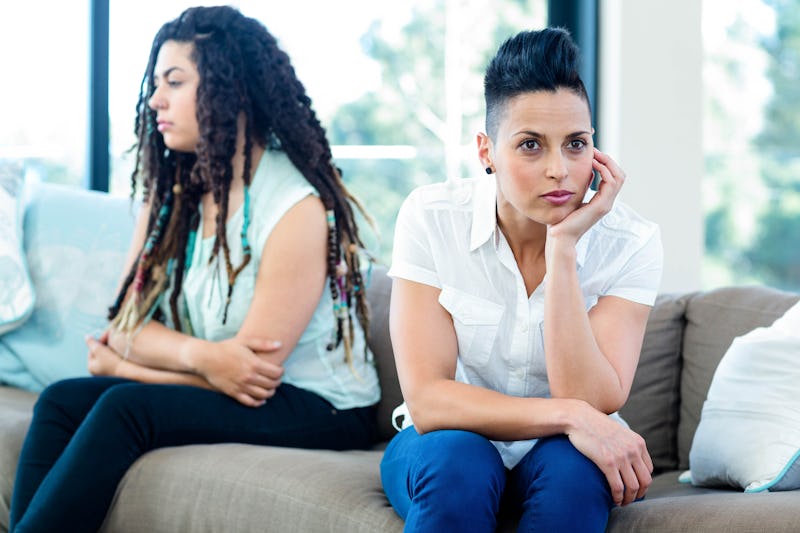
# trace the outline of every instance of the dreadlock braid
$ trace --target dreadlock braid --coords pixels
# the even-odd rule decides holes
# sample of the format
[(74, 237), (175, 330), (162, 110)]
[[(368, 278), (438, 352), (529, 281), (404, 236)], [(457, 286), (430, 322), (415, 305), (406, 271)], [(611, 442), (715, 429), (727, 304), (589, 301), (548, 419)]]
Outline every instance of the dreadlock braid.
[[(170, 286), (169, 306), (175, 328), (181, 328), (178, 305), (184, 275), (199, 223), (199, 204), (203, 195), (210, 192), (217, 207), (216, 228), (211, 258), (225, 268), (229, 290), (223, 321), (227, 318), (227, 310), (237, 277), (252, 259), (246, 233), (249, 220), (249, 187), (253, 164), (251, 153), (255, 144), (269, 149), (282, 150), (319, 195), (328, 215), (328, 247), (327, 264), (328, 286), (333, 299), (336, 322), (330, 349), (344, 343), (346, 362), (352, 366), (353, 310), (366, 336), (369, 328), (369, 316), (359, 257), (363, 246), (355, 219), (353, 205), (370, 221), (359, 202), (347, 190), (333, 161), (329, 143), (304, 88), (297, 77), (289, 59), (263, 25), (229, 7), (189, 8), (177, 19), (164, 25), (154, 39), (136, 107), (136, 167), (131, 177), (132, 197), (139, 187), (151, 210), (146, 232), (153, 238), (153, 246), (144, 245), (109, 312), (112, 319), (122, 323), (121, 313), (136, 302), (139, 321), (154, 310), (145, 308), (147, 303), (154, 306)], [(196, 114), (200, 137), (194, 153), (171, 153), (156, 128), (156, 112), (147, 105), (154, 90), (154, 69), (161, 46), (168, 40), (193, 44), (193, 58), (200, 76), (196, 99)], [(245, 225), (241, 233), (243, 257), (239, 265), (232, 264), (226, 225), (231, 185), (234, 179), (232, 164), (242, 121), (244, 125), (244, 149)]]

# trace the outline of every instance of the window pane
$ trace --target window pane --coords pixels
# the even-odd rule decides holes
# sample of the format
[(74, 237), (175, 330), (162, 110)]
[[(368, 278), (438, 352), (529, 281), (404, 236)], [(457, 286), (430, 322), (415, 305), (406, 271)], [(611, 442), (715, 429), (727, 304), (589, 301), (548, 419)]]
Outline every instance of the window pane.
[[(403, 199), (416, 185), (483, 172), (478, 164), (474, 136), (483, 126), (482, 74), (488, 60), (504, 38), (522, 29), (546, 25), (546, 1), (493, 1), (417, 0), (405, 2), (375, 2), (371, 0), (341, 0), (335, 3), (306, 0), (284, 3), (244, 0), (234, 3), (246, 15), (262, 20), (288, 53), (333, 144), (334, 157), (353, 193), (360, 198), (377, 223), (381, 237), (379, 243), (366, 229), (362, 232), (370, 247), (388, 262), (396, 214)], [(111, 107), (114, 165), (112, 189), (127, 194), (132, 161), (121, 159), (122, 151), (131, 145), (135, 102), (151, 39), (160, 25), (190, 3), (147, 0), (132, 7), (111, 3)], [(162, 9), (147, 9), (149, 3)]]
[(3, 2), (0, 7), (0, 72), (4, 73), (0, 94), (0, 116), (2, 120), (0, 131), (0, 159), (22, 159), (30, 177), (46, 181), (83, 186), (86, 182), (88, 84), (89, 35), (89, 3), (52, 0), (35, 2)]
[(709, 287), (731, 284), (758, 283), (800, 291), (800, 136), (800, 86), (797, 81), (800, 70), (800, 3), (756, 0), (706, 0), (703, 5), (704, 73), (705, 94), (704, 143), (706, 174), (704, 189), (706, 216), (706, 258), (704, 268), (704, 283)]

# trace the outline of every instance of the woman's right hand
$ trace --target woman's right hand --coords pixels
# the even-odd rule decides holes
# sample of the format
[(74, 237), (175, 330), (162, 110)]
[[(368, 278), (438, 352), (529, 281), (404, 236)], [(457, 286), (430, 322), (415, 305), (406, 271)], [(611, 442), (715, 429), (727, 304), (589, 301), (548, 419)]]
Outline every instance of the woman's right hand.
[(197, 370), (214, 388), (230, 396), (246, 406), (257, 407), (263, 405), (268, 398), (272, 397), (280, 384), (284, 368), (262, 356), (281, 348), (281, 342), (256, 339), (233, 338), (214, 343), (216, 349), (200, 357)]
[(607, 478), (613, 500), (616, 505), (626, 505), (644, 496), (652, 480), (653, 464), (642, 437), (605, 414), (595, 409), (585, 402), (580, 401), (578, 415), (574, 419), (573, 427), (568, 430), (567, 434), (571, 442), (579, 451), (596, 464)]

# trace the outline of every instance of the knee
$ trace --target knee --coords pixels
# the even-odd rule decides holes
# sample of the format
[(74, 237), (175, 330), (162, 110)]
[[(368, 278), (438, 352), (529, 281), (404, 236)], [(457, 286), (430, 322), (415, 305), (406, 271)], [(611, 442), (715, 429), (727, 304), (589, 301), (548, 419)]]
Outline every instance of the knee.
[(69, 411), (71, 405), (75, 403), (76, 399), (83, 396), (85, 378), (77, 378), (58, 381), (51, 384), (42, 391), (38, 397), (34, 409), (35, 416), (45, 416), (56, 412)]
[(454, 504), (461, 508), (473, 501), (483, 501), (488, 498), (499, 500), (505, 484), (505, 470), (500, 455), (492, 443), (486, 438), (471, 432), (452, 430), (433, 432), (422, 436), (422, 440), (427, 440), (424, 447), (426, 452), (419, 455), (416, 466), (414, 479), (421, 492), (434, 490), (442, 494), (441, 504), (445, 504), (449, 496), (457, 500)]
[(569, 494), (572, 498), (579, 499), (586, 497), (595, 498), (598, 493), (606, 495), (610, 493), (605, 476), (598, 466), (575, 448), (566, 436), (556, 436), (542, 439), (536, 444), (547, 457), (539, 463), (548, 485), (555, 488), (562, 494)]
[(105, 391), (98, 399), (94, 410), (96, 414), (109, 413), (119, 414), (127, 411), (140, 412), (145, 408), (144, 403), (146, 395), (141, 393), (140, 389), (143, 385), (136, 383), (131, 383), (114, 386)]

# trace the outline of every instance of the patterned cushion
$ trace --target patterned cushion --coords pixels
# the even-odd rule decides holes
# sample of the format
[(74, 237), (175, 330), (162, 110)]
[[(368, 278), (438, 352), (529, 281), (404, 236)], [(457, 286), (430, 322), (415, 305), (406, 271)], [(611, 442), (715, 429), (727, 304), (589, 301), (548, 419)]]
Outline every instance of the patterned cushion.
[(19, 327), (31, 314), (34, 304), (34, 289), (28, 273), (22, 247), (22, 222), (23, 204), (22, 200), (23, 168), (21, 164), (13, 161), (0, 161), (0, 335)]

